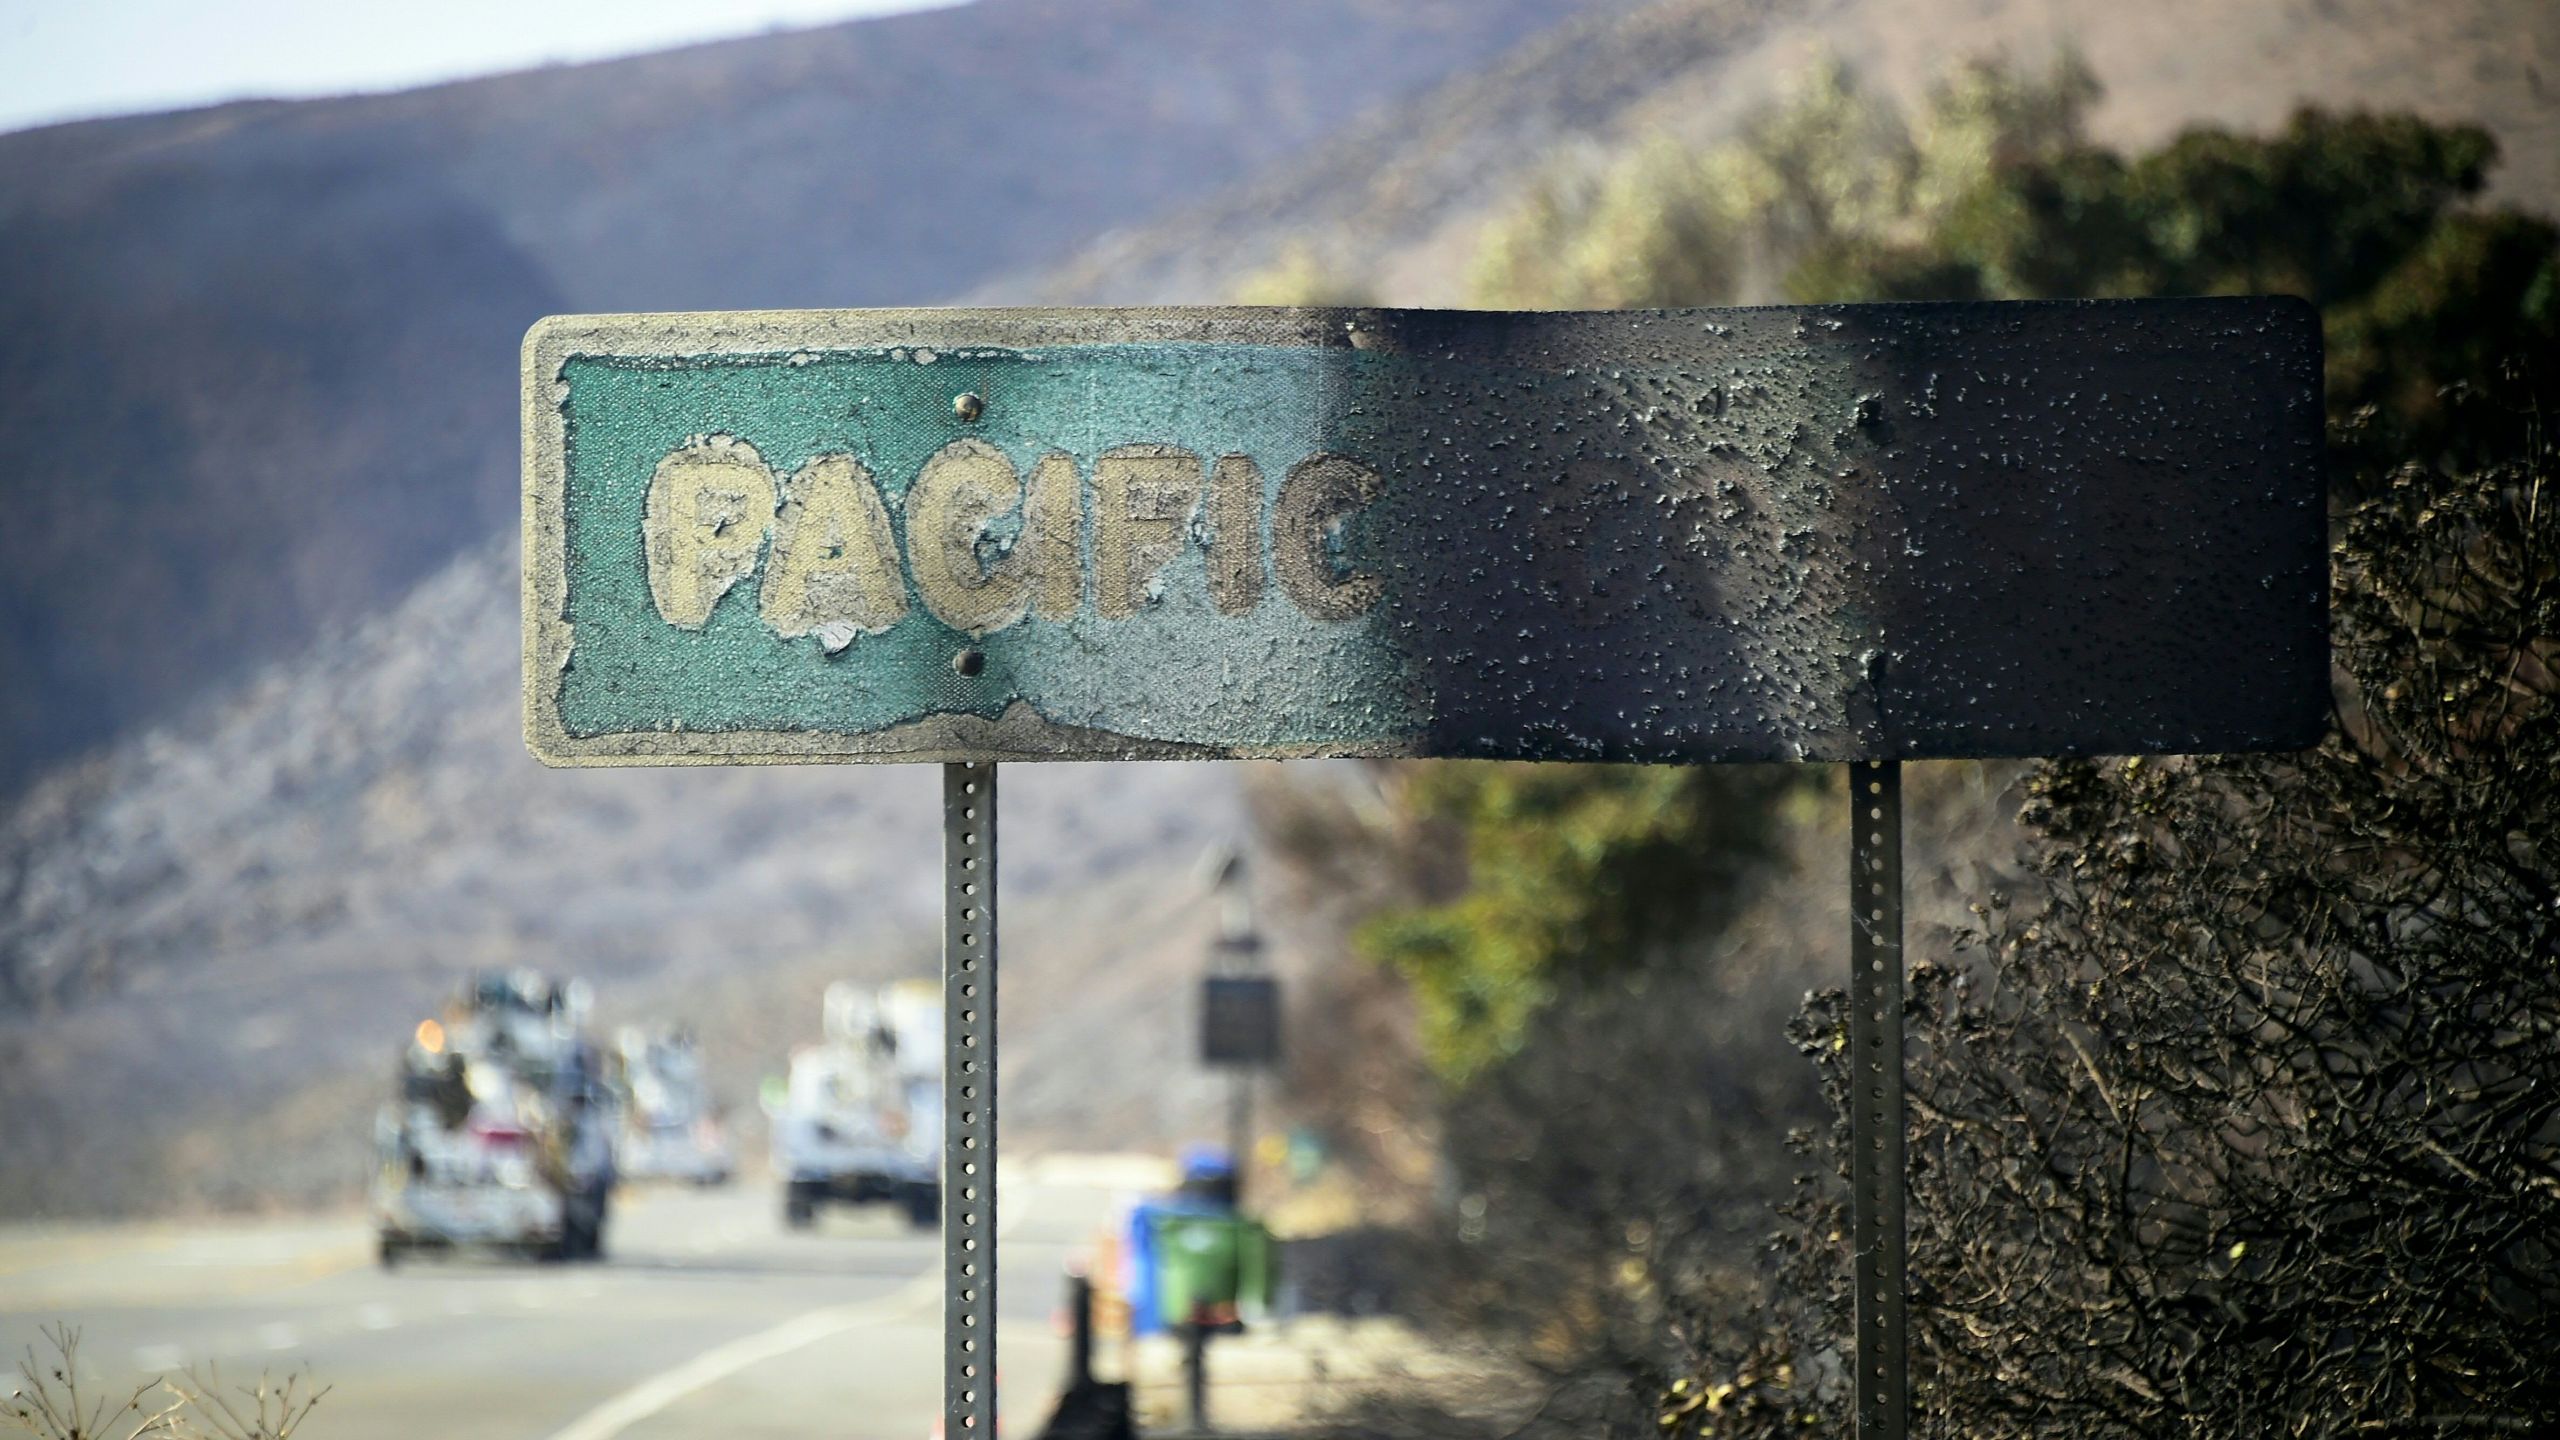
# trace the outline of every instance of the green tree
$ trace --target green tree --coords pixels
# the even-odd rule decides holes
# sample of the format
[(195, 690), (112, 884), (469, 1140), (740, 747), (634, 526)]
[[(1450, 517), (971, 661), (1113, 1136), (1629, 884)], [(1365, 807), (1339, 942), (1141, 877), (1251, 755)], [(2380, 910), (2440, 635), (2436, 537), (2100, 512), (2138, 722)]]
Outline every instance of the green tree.
[(1839, 233), (1805, 251), (1787, 285), (1799, 299), (2020, 298), (2258, 293), (2298, 294), (2322, 307), (2329, 342), (2328, 397), (2335, 416), (2367, 416), (2365, 459), (2383, 455), (2471, 464), (2515, 450), (2517, 416), (2471, 409), (2457, 425), (2447, 396), (2459, 386), (2494, 383), (2502, 365), (2545, 376), (2560, 372), (2560, 256), (2550, 224), (2518, 213), (2474, 208), (2497, 151), (2477, 127), (2435, 125), (2417, 118), (2302, 110), (2273, 138), (2195, 129), (2154, 153), (2129, 160), (2085, 145), (1995, 159), (1924, 234), (1906, 238), (1875, 230)]
[(2042, 75), (2022, 77), (1987, 63), (1965, 67), (1937, 86), (1916, 118), (1865, 92), (1845, 66), (1830, 62), (1806, 73), (1783, 104), (1747, 123), (1734, 141), (1698, 150), (1658, 139), (1596, 171), (1559, 164), (1534, 182), (1515, 208), (1486, 227), (1472, 274), (1474, 301), (1489, 308), (1611, 308), (1732, 304), (1852, 296), (1804, 293), (1827, 282), (1809, 256), (1854, 269), (1860, 256), (1917, 251), (1998, 170), (2071, 152), (2082, 142), (2082, 114), (2098, 92), (2086, 68), (2068, 59)]
[(1783, 770), (1473, 763), (1416, 766), (1405, 798), (1433, 823), (1430, 843), (1454, 845), (1465, 858), (1465, 888), (1445, 903), (1391, 910), (1370, 921), (1357, 936), (1363, 953), (1404, 973), (1419, 1001), (1425, 1053), (1442, 1076), (1462, 1083), (1522, 1047), (1532, 1019), (1561, 993), (1639, 971), (1725, 917), (1737, 888), (1769, 854), (1770, 802), (1789, 781)]
[[(1540, 306), (2294, 292), (2323, 309), (2341, 505), (2335, 622), (2342, 677), (2340, 732), (2310, 756), (2045, 765), (2031, 777), (2034, 887), (2020, 906), (1985, 897), (1985, 953), (1915, 977), (1913, 1230), (1923, 1413), (1940, 1434), (2516, 1433), (2559, 1413), (2560, 1206), (2560, 813), (2560, 583), (2551, 448), (2536, 390), (2560, 374), (2560, 257), (2545, 221), (2478, 203), (2496, 149), (2482, 131), (2402, 117), (2304, 111), (2270, 137), (2201, 129), (2131, 158), (2089, 143), (2078, 122), (2095, 88), (2069, 65), (2030, 80), (1970, 67), (1905, 117), (1829, 68), (1734, 143), (1697, 153), (1655, 145), (1593, 175), (1558, 171), (1487, 232), (1475, 277), (1484, 304)], [(1731, 1258), (1663, 1248), (1664, 1218), (1736, 1193), (1682, 1177), (1648, 1189), (1626, 1166), (1685, 1173), (1717, 1154), (1773, 1145), (1785, 1106), (1724, 1105), (1689, 1156), (1578, 1145), (1580, 1108), (1665, 1073), (1668, 1037), (1640, 1043), (1626, 977), (1655, 985), (1786, 873), (1784, 779), (1721, 791), (1711, 773), (1467, 766), (1404, 787), (1421, 822), (1402, 831), (1465, 856), (1452, 886), (1370, 923), (1362, 946), (1413, 978), (1452, 1104), (1451, 1163), (1485, 1220), (1467, 1259), (1495, 1298), (1481, 1307), (1537, 1372), (1620, 1386), (1624, 1402), (1534, 1420), (1555, 1433), (1775, 1434), (1844, 1426), (1845, 1257), (1836, 1195), (1817, 1187), (1791, 1206), (1778, 1282), (1739, 1302)], [(1804, 1016), (1797, 1037), (1828, 1065), (1842, 1029), (1836, 996)], [(1608, 1013), (1627, 1042), (1564, 1056)]]
[[(2075, 61), (2025, 81), (1990, 66), (1968, 66), (1939, 87), (1917, 123), (1867, 93), (1836, 63), (1811, 70), (1785, 105), (1751, 122), (1737, 142), (1701, 151), (1655, 142), (1597, 173), (1549, 173), (1483, 237), (1473, 278), (1478, 303), (1505, 308), (1609, 308), (1722, 303), (1857, 237), (1916, 245), (1943, 212), (1965, 201), (1998, 166), (2076, 143), (2094, 83)], [(1358, 936), (1363, 952), (1407, 975), (1420, 1002), (1427, 1055), (1445, 1077), (1462, 1082), (1522, 1045), (1532, 1019), (1549, 1002), (1660, 959), (1666, 946), (1700, 940), (1727, 911), (1733, 890), (1762, 857), (1784, 780), (1739, 782), (1723, 769), (1471, 765), (1431, 768), (1404, 792), (1441, 842), (1466, 856), (1470, 882), (1456, 898), (1382, 914)]]

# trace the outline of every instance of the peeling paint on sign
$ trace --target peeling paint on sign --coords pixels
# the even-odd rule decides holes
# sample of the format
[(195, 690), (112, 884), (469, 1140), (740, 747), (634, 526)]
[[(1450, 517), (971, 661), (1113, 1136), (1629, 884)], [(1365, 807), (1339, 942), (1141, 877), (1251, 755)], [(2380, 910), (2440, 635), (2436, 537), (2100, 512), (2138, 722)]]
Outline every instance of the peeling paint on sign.
[(526, 340), (526, 727), (534, 753), (552, 763), (1377, 755), (1806, 760), (2288, 748), (2310, 743), (2327, 717), (2318, 321), (2296, 301), (2225, 300), (1560, 314), (1338, 310), (908, 311), (551, 318)]

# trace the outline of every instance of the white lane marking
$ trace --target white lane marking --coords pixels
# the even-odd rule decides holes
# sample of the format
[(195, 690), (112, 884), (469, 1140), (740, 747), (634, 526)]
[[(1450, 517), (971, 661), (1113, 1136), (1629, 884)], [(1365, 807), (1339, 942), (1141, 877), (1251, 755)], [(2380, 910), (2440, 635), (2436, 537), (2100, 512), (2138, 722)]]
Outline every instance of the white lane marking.
[(330, 1243), (295, 1231), (280, 1234), (218, 1233), (190, 1236), (179, 1240), (171, 1251), (155, 1258), (151, 1263), (164, 1267), (189, 1268), (260, 1268), (292, 1264), (329, 1247)]
[(457, 1294), (448, 1297), (444, 1307), (447, 1313), (454, 1316), (469, 1316), (477, 1313), (477, 1305), (473, 1300), (465, 1296)]
[(556, 1432), (550, 1440), (613, 1440), (633, 1425), (691, 1395), (752, 1366), (891, 1313), (929, 1297), (939, 1290), (940, 1276), (924, 1276), (879, 1302), (819, 1309), (713, 1349), (621, 1393)]
[[(713, 1348), (600, 1404), (550, 1436), (548, 1440), (614, 1440), (630, 1427), (681, 1400), (750, 1367), (852, 1328), (881, 1321), (939, 1296), (942, 1282), (938, 1250), (933, 1267), (886, 1296), (869, 1301), (813, 1310), (764, 1330)], [(1022, 1204), (1013, 1206), (998, 1225), (999, 1238), (1013, 1230), (1033, 1207)]]
[(280, 1322), (274, 1322), (259, 1327), (257, 1337), (262, 1347), (269, 1350), (284, 1350), (293, 1348), (300, 1343), (299, 1334), (293, 1326)]
[(161, 1372), (183, 1368), (186, 1362), (184, 1353), (179, 1346), (167, 1344), (155, 1344), (137, 1347), (133, 1353), (134, 1368), (144, 1372)]
[(358, 1308), (357, 1323), (360, 1328), (369, 1331), (380, 1331), (395, 1328), (400, 1322), (396, 1311), (389, 1305), (379, 1302), (370, 1302)]

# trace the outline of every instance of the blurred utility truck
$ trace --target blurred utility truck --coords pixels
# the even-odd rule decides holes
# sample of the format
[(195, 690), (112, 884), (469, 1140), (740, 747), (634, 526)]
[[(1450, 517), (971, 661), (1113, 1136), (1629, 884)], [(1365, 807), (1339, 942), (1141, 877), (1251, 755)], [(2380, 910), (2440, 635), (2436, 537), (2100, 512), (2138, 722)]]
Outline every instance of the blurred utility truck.
[(786, 1082), (772, 1105), (772, 1161), (784, 1185), (784, 1220), (791, 1229), (810, 1228), (824, 1205), (886, 1203), (900, 1209), (912, 1225), (924, 1227), (938, 1223), (943, 1015), (939, 991), (927, 981), (903, 981), (873, 990), (839, 981), (825, 992), (822, 1017), (823, 1040), (794, 1053)]
[(420, 1022), (402, 1056), (398, 1096), (376, 1116), (378, 1167), (372, 1195), (381, 1261), (387, 1268), (420, 1251), (448, 1252), (468, 1246), (545, 1259), (599, 1258), (614, 1173), (615, 1106), (594, 1047), (581, 1033), (587, 1004), (584, 987), (519, 970), (474, 973), (441, 1016)]
[(617, 1178), (626, 1181), (662, 1180), (706, 1186), (725, 1184), (734, 1176), (734, 1157), (691, 1032), (680, 1025), (654, 1028), (627, 1025), (618, 1032), (611, 1060), (623, 1120), (614, 1150)]

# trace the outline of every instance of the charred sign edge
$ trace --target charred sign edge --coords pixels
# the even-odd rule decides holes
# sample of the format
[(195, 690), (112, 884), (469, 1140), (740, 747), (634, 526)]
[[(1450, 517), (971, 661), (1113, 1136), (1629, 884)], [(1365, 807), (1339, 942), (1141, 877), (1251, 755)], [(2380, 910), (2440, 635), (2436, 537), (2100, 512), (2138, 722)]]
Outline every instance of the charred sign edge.
[[(1683, 325), (1740, 311), (1817, 317), (1857, 311), (1980, 308), (1983, 302), (1881, 302), (1875, 303), (1594, 312), (1467, 312), (1477, 326), (1504, 314), (1522, 322), (1503, 345), (1473, 344), (1460, 356), (1431, 345), (1437, 312), (1364, 307), (1124, 307), (914, 308), (555, 315), (534, 322), (521, 348), (523, 734), (531, 756), (551, 767), (890, 762), (913, 763), (1208, 759), (1417, 758), (1443, 754), (1421, 737), (1229, 747), (1166, 741), (1056, 724), (1018, 698), (997, 719), (944, 713), (874, 732), (646, 730), (571, 736), (560, 718), (559, 695), (575, 639), (567, 618), (565, 363), (573, 357), (762, 355), (907, 346), (943, 350), (1163, 343), (1223, 344), (1369, 350), (1505, 365), (1537, 353), (1541, 367), (1555, 364), (1555, 348), (1579, 338), (1624, 340), (1654, 325)], [(2293, 332), (2283, 356), (2306, 367), (2316, 426), (2323, 336), (2317, 310), (2294, 296), (2225, 296), (2151, 300), (2014, 301), (2018, 308), (2081, 310), (2231, 307)], [(1909, 746), (1888, 745), (1879, 751), (1797, 756), (1813, 762), (1925, 758)], [(1735, 752), (1735, 761), (1784, 758)]]

